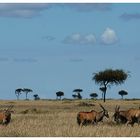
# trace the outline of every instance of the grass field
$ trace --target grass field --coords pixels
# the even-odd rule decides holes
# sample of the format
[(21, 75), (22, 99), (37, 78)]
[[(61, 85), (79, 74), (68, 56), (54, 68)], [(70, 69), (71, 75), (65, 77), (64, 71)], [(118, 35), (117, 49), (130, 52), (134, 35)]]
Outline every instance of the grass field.
[[(12, 118), (11, 123), (7, 126), (0, 126), (0, 136), (3, 137), (119, 137), (123, 136), (128, 137), (132, 136), (135, 137), (139, 137), (140, 135), (140, 126), (137, 125), (139, 124), (135, 124), (134, 127), (123, 125), (118, 125), (113, 121), (112, 116), (114, 112), (114, 109), (116, 105), (120, 105), (122, 110), (123, 109), (134, 108), (138, 108), (140, 105), (140, 100), (107, 100), (105, 104), (100, 100), (95, 101), (89, 100), (73, 100), (53, 101), (49, 100), (29, 101), (5, 101), (1, 100), (0, 103), (1, 108), (3, 108), (9, 105), (13, 104), (14, 106), (13, 110), (16, 112), (12, 114)], [(90, 126), (85, 126), (81, 128), (78, 125), (76, 119), (77, 113), (80, 111), (89, 111), (92, 109), (96, 109), (94, 110), (99, 111), (103, 110), (99, 107), (99, 103), (100, 103), (108, 110), (110, 117), (109, 119), (105, 118), (104, 117), (104, 121), (95, 126), (89, 125)], [(90, 104), (89, 106), (86, 104)]]

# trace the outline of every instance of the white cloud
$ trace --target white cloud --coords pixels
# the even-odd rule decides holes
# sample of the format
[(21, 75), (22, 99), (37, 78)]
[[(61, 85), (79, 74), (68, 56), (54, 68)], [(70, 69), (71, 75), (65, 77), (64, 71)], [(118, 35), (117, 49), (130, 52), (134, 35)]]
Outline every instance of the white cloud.
[(115, 31), (114, 30), (110, 28), (106, 28), (102, 35), (101, 36), (101, 42), (105, 45), (109, 45), (117, 43), (118, 39), (118, 38)]
[(66, 4), (66, 3), (59, 4), (51, 3), (0, 3), (0, 17), (8, 17), (25, 18), (30, 18), (35, 17), (41, 15), (41, 11), (51, 8), (55, 8), (56, 6), (69, 8), (81, 12), (88, 12), (96, 10), (99, 11), (107, 11), (111, 10), (111, 4), (101, 3), (88, 3), (90, 4), (83, 3), (79, 4), (73, 3), (74, 4), (70, 3)]
[(81, 39), (81, 35), (77, 33), (75, 34), (74, 34), (68, 38), (72, 41), (77, 42), (79, 42)]
[(73, 34), (69, 36), (66, 37), (63, 42), (67, 44), (72, 44), (87, 45), (93, 45), (97, 42), (96, 41), (95, 35), (91, 34), (83, 35), (79, 33), (74, 33), (76, 34)]
[(96, 40), (94, 35), (93, 34), (89, 34), (85, 36), (86, 41), (90, 43), (91, 41), (91, 43), (95, 43)]
[(14, 17), (19, 18), (17, 17), (25, 18), (29, 18), (34, 17), (40, 15), (40, 12), (43, 10), (45, 10), (51, 6), (47, 4), (33, 4), (29, 3), (29, 4), (18, 3), (14, 4), (16, 3), (12, 3), (10, 4), (0, 4), (0, 17)]

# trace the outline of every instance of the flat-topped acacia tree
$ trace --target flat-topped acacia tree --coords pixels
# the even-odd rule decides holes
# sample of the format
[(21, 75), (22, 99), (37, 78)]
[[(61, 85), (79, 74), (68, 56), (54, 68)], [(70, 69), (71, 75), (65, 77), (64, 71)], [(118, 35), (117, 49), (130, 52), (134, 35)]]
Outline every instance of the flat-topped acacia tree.
[(123, 96), (128, 95), (128, 92), (124, 90), (120, 90), (120, 91), (118, 92), (119, 96), (120, 94), (123, 100)]
[(64, 92), (61, 91), (57, 91), (59, 92), (56, 92), (57, 100), (59, 96), (61, 101), (61, 96), (64, 96)]
[(26, 95), (26, 100), (28, 100), (27, 96), (29, 92), (30, 93), (34, 91), (33, 90), (28, 88), (23, 88), (22, 90)]
[(82, 99), (82, 97), (80, 93), (84, 90), (81, 89), (74, 89), (73, 92), (75, 92), (78, 99)]
[(90, 95), (91, 99), (96, 99), (98, 96), (98, 94), (96, 93), (91, 93)]
[(17, 98), (18, 101), (19, 99), (19, 97), (22, 93), (23, 89), (21, 88), (19, 88), (15, 90), (15, 94)]
[(94, 73), (92, 79), (93, 81), (94, 79), (95, 83), (101, 85), (99, 86), (103, 86), (104, 90), (103, 91), (104, 97), (103, 95), (104, 101), (105, 102), (106, 97), (106, 93), (108, 86), (114, 85), (118, 85), (123, 84), (128, 77), (129, 73), (128, 75), (128, 72), (123, 71), (125, 70), (119, 69), (114, 70), (112, 69), (107, 69), (103, 71), (99, 71), (98, 73)]

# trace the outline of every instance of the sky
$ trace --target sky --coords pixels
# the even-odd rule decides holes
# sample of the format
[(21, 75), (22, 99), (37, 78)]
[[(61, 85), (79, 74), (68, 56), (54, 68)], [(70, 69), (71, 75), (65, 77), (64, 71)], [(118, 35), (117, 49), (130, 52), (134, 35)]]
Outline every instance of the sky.
[[(107, 98), (113, 98), (117, 99), (121, 98), (117, 91), (124, 90), (128, 92), (127, 98), (140, 98), (140, 93), (139, 82), (140, 76), (139, 72), (140, 66), (140, 38), (139, 40), (140, 32), (140, 3), (81, 3), (32, 3), (28, 4), (22, 3), (1, 3), (0, 6), (0, 99), (16, 99), (15, 93), (15, 89), (20, 88), (29, 88), (33, 90), (33, 92), (27, 96), (32, 100), (34, 94), (38, 94), (41, 99), (56, 99), (56, 91), (64, 91), (64, 98), (72, 98), (73, 90), (77, 88), (83, 89), (81, 95), (85, 98), (90, 98), (89, 94), (93, 93), (97, 93), (99, 98), (101, 98), (101, 92), (98, 85), (92, 80), (93, 74), (109, 68), (114, 69), (122, 69), (127, 73), (129, 70), (131, 76), (126, 80), (124, 84), (117, 86), (111, 86), (107, 91)], [(19, 99), (25, 99), (24, 93)]]

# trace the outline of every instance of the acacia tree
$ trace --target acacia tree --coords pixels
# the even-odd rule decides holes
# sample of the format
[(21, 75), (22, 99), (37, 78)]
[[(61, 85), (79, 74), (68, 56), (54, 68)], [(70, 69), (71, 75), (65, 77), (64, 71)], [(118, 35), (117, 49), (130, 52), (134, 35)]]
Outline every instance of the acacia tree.
[(96, 93), (91, 93), (90, 96), (91, 98), (96, 99), (98, 96), (98, 94)]
[(78, 99), (82, 99), (82, 97), (80, 93), (80, 92), (84, 91), (81, 89), (76, 89), (72, 91), (74, 92), (78, 95), (76, 95)]
[(128, 76), (128, 73), (121, 69), (115, 69), (117, 70), (110, 69), (106, 69), (106, 70), (98, 72), (99, 73), (95, 73), (92, 75), (94, 75), (92, 79), (93, 81), (94, 79), (95, 83), (101, 85), (99, 86), (103, 86), (104, 90), (103, 91), (104, 97), (103, 97), (104, 99), (104, 103), (106, 98), (106, 93), (108, 86), (115, 85), (119, 85), (124, 83)]
[(128, 92), (124, 90), (121, 90), (117, 93), (122, 96), (122, 100), (124, 95), (128, 95)]
[(23, 91), (26, 95), (26, 100), (28, 100), (27, 96), (28, 94), (29, 93), (34, 91), (32, 89), (24, 88)]
[(64, 96), (64, 92), (61, 91), (57, 91), (59, 92), (56, 92), (57, 100), (59, 96), (61, 101), (61, 96)]
[(18, 101), (19, 99), (19, 97), (22, 93), (23, 89), (21, 88), (19, 88), (15, 90), (15, 94), (17, 98)]
[(40, 98), (38, 94), (34, 94), (34, 96), (33, 94), (34, 100), (40, 100)]

